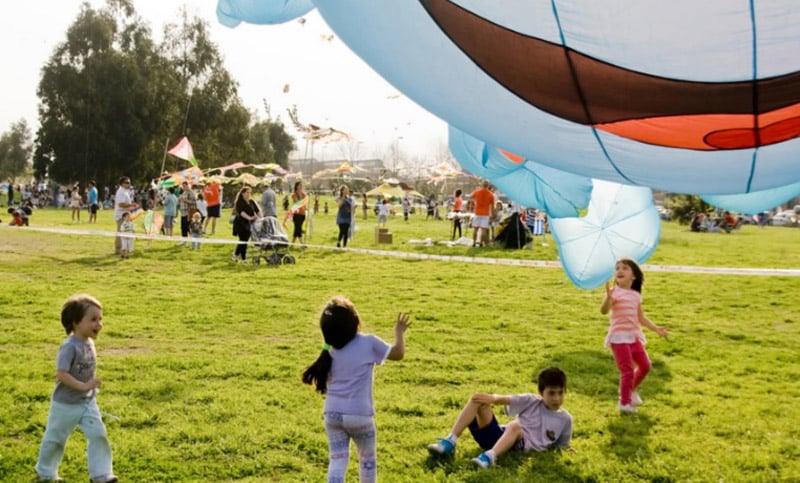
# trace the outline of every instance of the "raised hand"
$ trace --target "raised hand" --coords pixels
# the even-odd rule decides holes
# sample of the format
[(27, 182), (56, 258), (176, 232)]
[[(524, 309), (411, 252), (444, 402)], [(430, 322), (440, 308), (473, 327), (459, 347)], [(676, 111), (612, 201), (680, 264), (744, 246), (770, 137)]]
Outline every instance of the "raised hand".
[(395, 333), (404, 333), (411, 324), (410, 314), (406, 312), (402, 312), (398, 314), (395, 325)]

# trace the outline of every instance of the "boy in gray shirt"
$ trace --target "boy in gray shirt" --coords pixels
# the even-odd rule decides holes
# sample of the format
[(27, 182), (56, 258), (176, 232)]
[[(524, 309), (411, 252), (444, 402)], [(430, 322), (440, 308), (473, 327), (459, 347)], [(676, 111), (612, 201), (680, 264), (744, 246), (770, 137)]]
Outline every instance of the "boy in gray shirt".
[[(503, 395), (480, 393), (474, 394), (458, 417), (449, 435), (428, 446), (429, 452), (435, 456), (448, 456), (454, 454), (457, 440), (463, 431), (468, 428), (475, 440), (484, 451), (471, 461), (478, 467), (485, 469), (495, 464), (496, 458), (510, 450), (529, 451), (544, 451), (550, 449), (569, 449), (572, 433), (572, 417), (566, 410), (561, 409), (567, 384), (566, 376), (562, 370), (553, 367), (543, 370), (538, 377), (538, 394)], [(506, 414), (517, 417), (504, 427), (499, 426), (491, 405), (506, 405)]]
[(61, 322), (68, 336), (59, 349), (57, 357), (56, 386), (53, 393), (46, 427), (35, 468), (39, 481), (61, 481), (58, 475), (58, 468), (64, 453), (66, 441), (77, 425), (87, 438), (87, 455), (90, 480), (95, 483), (113, 483), (118, 481), (112, 470), (112, 456), (105, 426), (95, 398), (102, 382), (95, 377), (96, 367), (96, 351), (93, 341), (102, 329), (102, 306), (98, 300), (88, 294), (77, 294), (67, 299), (62, 308)]

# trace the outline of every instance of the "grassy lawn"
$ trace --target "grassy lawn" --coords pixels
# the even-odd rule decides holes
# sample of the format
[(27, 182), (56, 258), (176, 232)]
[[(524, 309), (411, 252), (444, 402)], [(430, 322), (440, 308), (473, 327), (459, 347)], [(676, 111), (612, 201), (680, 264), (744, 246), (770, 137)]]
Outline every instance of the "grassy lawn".
[[(274, 267), (231, 264), (230, 245), (209, 244), (194, 252), (171, 241), (137, 242), (134, 256), (125, 262), (113, 257), (113, 238), (37, 232), (3, 226), (0, 230), (0, 312), (4, 329), (0, 335), (0, 481), (31, 482), (53, 388), (54, 358), (64, 335), (58, 319), (62, 301), (75, 292), (89, 292), (104, 304), (104, 329), (98, 340), (98, 377), (105, 381), (98, 399), (102, 410), (119, 418), (106, 420), (114, 453), (115, 471), (125, 482), (186, 481), (325, 481), (328, 447), (322, 424), (322, 397), (300, 382), (300, 372), (318, 356), (321, 338), (317, 325), (320, 310), (331, 295), (344, 294), (358, 306), (367, 331), (390, 341), (397, 311), (412, 311), (414, 322), (407, 334), (406, 359), (377, 368), (375, 391), (380, 481), (453, 482), (573, 481), (598, 482), (731, 482), (800, 481), (800, 277), (645, 272), (644, 309), (649, 318), (671, 330), (667, 341), (647, 332), (653, 369), (640, 391), (645, 403), (637, 414), (621, 416), (616, 409), (617, 369), (603, 343), (608, 320), (599, 313), (603, 290), (583, 291), (572, 285), (560, 269), (395, 258), (311, 247), (297, 255), (297, 265)], [(473, 392), (535, 393), (534, 374), (552, 364), (564, 369), (570, 380), (565, 406), (575, 419), (574, 453), (512, 454), (484, 473), (472, 469), (468, 460), (480, 451), (466, 433), (454, 461), (433, 461), (424, 446), (447, 434), (460, 408)], [(649, 264), (725, 267), (800, 268), (800, 229), (746, 226), (733, 234), (699, 234), (673, 223), (664, 223), (661, 242)], [(393, 245), (376, 245), (373, 239), (374, 215), (358, 231), (352, 246), (422, 253), (557, 261), (555, 242), (537, 240), (533, 250), (406, 245), (405, 239), (450, 239), (448, 222), (392, 218)], [(85, 440), (78, 430), (69, 441), (60, 474), (68, 481), (87, 481)], [(69, 210), (38, 210), (30, 219), (35, 227), (89, 229), (89, 224), (72, 225)], [(337, 231), (332, 213), (315, 217), (312, 245), (335, 245)], [(111, 212), (102, 210), (94, 230), (112, 230)], [(233, 240), (225, 215), (213, 240)], [(347, 481), (357, 481), (357, 466), (351, 461)]]

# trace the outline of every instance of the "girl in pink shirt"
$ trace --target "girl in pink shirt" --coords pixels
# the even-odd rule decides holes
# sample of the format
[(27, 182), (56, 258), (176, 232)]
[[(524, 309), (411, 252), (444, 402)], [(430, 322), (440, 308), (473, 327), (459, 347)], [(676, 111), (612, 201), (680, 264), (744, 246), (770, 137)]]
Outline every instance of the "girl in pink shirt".
[(616, 262), (613, 287), (607, 281), (605, 287), (606, 293), (600, 310), (603, 315), (611, 311), (609, 330), (605, 340), (605, 346), (611, 348), (620, 374), (618, 410), (625, 412), (636, 412), (636, 407), (643, 403), (636, 390), (651, 368), (651, 363), (644, 347), (646, 340), (641, 328), (642, 324), (654, 331), (660, 336), (664, 337), (668, 336), (667, 330), (655, 324), (644, 315), (642, 307), (641, 290), (644, 277), (641, 269), (634, 260), (623, 258)]

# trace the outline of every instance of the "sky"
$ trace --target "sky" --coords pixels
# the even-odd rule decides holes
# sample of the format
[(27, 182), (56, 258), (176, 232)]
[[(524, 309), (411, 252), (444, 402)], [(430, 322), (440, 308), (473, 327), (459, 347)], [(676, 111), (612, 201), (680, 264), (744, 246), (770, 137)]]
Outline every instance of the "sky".
[[(297, 136), (298, 156), (311, 155), (318, 159), (389, 157), (393, 145), (398, 147), (401, 159), (434, 160), (445, 148), (447, 140), (446, 124), (417, 105), (384, 80), (337, 38), (315, 10), (304, 17), (305, 23), (293, 21), (277, 26), (260, 26), (241, 24), (232, 30), (218, 23), (216, 16), (216, 0), (133, 0), (137, 12), (150, 26), (156, 41), (160, 40), (163, 24), (178, 21), (181, 6), (185, 5), (190, 16), (197, 16), (206, 20), (210, 26), (211, 38), (223, 55), (226, 68), (239, 83), (239, 94), (245, 106), (265, 119), (264, 99), (270, 104), (272, 118), (279, 116), (291, 134)], [(41, 69), (47, 62), (56, 45), (65, 40), (67, 29), (77, 17), (82, 0), (29, 0), (8, 2), (0, 19), (0, 62), (6, 66), (0, 92), (0, 132), (6, 132), (14, 122), (24, 117), (34, 133), (38, 127), (38, 99), (36, 95)], [(297, 106), (301, 122), (345, 131), (353, 137), (353, 143), (318, 143), (309, 147), (291, 126), (285, 110), (293, 105)], [(87, 0), (96, 9), (106, 4), (101, 0)], [(334, 35), (333, 41), (322, 38)]]

